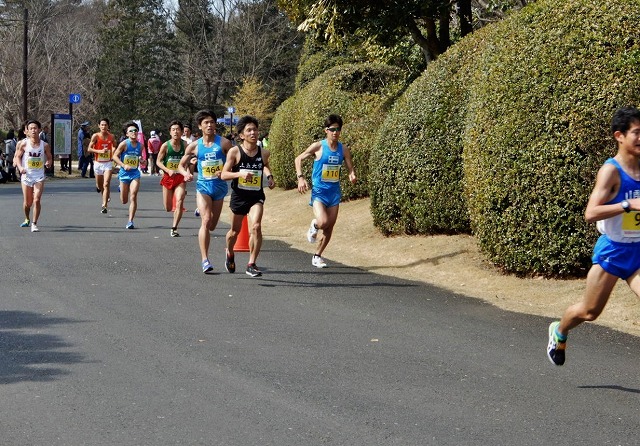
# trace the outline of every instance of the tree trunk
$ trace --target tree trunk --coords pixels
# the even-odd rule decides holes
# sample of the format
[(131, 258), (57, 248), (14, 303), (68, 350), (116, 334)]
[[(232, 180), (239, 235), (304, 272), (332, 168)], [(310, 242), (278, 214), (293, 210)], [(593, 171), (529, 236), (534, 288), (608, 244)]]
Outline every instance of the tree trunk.
[(472, 15), (471, 0), (457, 0), (457, 7), (458, 5), (457, 11), (459, 19), (461, 36), (463, 37), (469, 34), (473, 31), (472, 24)]

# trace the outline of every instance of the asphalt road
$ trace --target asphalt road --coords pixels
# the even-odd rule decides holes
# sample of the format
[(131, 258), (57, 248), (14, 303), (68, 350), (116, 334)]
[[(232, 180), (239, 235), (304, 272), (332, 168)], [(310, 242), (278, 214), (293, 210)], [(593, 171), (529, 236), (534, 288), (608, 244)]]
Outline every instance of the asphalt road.
[[(548, 319), (502, 311), (482, 302), (427, 286), (340, 265), (322, 270), (311, 268), (309, 253), (294, 251), (278, 241), (266, 240), (258, 263), (265, 275), (255, 280), (242, 273), (226, 274), (222, 264), (226, 224), (213, 232), (211, 251), (215, 274), (202, 275), (197, 245), (198, 220), (193, 216), (194, 190), (190, 187), (180, 238), (169, 238), (170, 215), (162, 211), (158, 178), (143, 177), (135, 230), (124, 230), (128, 213), (115, 194), (108, 215), (99, 214), (99, 198), (90, 179), (47, 181), (38, 234), (18, 227), (22, 220), (20, 186), (0, 184), (0, 445), (542, 445), (551, 444), (638, 445), (640, 396), (640, 344), (637, 338), (589, 324), (571, 334), (565, 367), (551, 366), (545, 355)], [(246, 261), (247, 253), (237, 254), (238, 266)]]

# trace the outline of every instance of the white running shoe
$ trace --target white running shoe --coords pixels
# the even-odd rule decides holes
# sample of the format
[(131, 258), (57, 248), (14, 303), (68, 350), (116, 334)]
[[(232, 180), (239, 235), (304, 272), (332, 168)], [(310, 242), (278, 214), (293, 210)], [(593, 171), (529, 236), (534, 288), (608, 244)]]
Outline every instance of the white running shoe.
[(312, 219), (307, 235), (308, 242), (311, 243), (315, 243), (318, 232), (318, 230), (315, 225), (316, 225), (316, 219)]
[(326, 268), (327, 266), (326, 262), (324, 260), (321, 256), (317, 255), (313, 255), (312, 260), (312, 264), (314, 267), (321, 268)]
[(31, 226), (31, 232), (39, 232), (39, 229), (35, 223), (32, 223)]

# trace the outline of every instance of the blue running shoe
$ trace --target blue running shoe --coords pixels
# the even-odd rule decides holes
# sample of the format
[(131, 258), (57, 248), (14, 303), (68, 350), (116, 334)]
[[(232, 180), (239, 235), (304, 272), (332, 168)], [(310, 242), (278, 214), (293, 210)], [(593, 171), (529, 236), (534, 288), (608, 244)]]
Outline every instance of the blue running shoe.
[(129, 221), (125, 227), (127, 229), (135, 229), (133, 221)]
[(203, 273), (207, 273), (213, 270), (213, 266), (208, 259), (204, 259), (206, 260), (202, 261), (202, 269)]
[(22, 227), (29, 227), (30, 225), (30, 221), (29, 219), (25, 219), (23, 223), (19, 226)]
[(199, 217), (200, 215), (199, 209), (197, 207), (194, 211), (194, 215), (195, 217)]

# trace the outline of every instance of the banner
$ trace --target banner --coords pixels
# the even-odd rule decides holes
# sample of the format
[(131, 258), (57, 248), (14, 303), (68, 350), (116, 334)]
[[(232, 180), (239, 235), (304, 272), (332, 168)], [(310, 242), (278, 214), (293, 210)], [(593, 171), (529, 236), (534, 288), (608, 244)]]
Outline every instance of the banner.
[(51, 146), (53, 154), (71, 154), (72, 136), (72, 126), (71, 115), (65, 114), (53, 114), (51, 129), (52, 133)]

